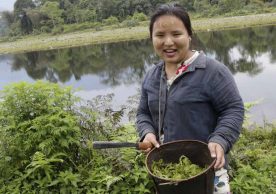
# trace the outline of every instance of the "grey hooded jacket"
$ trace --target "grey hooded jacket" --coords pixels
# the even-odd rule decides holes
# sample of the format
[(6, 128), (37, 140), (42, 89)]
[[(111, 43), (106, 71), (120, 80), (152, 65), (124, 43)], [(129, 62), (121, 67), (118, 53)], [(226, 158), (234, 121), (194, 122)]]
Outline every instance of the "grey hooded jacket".
[(238, 138), (241, 128), (244, 115), (244, 108), (243, 103), (232, 75), (228, 68), (224, 65), (215, 60), (207, 57), (202, 51), (197, 58), (192, 62), (186, 72), (176, 79), (168, 90), (167, 87), (167, 81), (164, 69), (164, 62), (161, 62), (148, 71), (142, 84), (141, 98), (136, 117), (136, 125), (141, 141), (147, 133), (154, 133), (158, 138), (162, 132), (164, 135), (164, 142), (168, 142), (177, 140), (190, 139), (199, 140), (205, 142), (215, 142), (221, 144), (226, 154)]

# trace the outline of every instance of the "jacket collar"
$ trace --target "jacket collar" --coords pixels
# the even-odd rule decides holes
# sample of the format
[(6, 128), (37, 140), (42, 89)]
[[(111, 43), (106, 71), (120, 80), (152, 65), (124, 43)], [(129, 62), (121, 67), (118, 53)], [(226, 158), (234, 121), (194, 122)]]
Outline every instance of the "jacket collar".
[(204, 52), (202, 51), (200, 51), (199, 56), (192, 62), (187, 70), (187, 72), (190, 72), (195, 71), (196, 68), (206, 68), (206, 56)]
[[(199, 56), (191, 63), (186, 72), (191, 72), (195, 71), (196, 68), (206, 68), (206, 56), (204, 52), (202, 51), (200, 51)], [(157, 64), (157, 65), (160, 69), (161, 71), (162, 69), (162, 76), (165, 76), (164, 65), (165, 67), (164, 63), (165, 64), (163, 60), (162, 61)]]

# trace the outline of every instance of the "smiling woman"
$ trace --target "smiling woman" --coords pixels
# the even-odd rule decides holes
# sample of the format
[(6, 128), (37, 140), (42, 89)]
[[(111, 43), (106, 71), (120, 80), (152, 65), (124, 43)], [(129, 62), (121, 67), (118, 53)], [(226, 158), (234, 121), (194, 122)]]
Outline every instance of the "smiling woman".
[(193, 52), (189, 49), (190, 45), (191, 37), (191, 27), (188, 31), (185, 27), (182, 21), (176, 17), (171, 15), (165, 15), (159, 17), (153, 25), (153, 30), (151, 34), (154, 48), (157, 54), (165, 61), (166, 65), (166, 71), (168, 79), (172, 78), (177, 70), (178, 67), (177, 64), (184, 60), (186, 60), (192, 56)]
[(137, 112), (137, 129), (142, 142), (151, 142), (157, 149), (163, 143), (179, 140), (196, 140), (208, 143), (208, 147), (210, 152), (210, 156), (217, 159), (214, 166), (216, 172), (215, 185), (214, 189), (216, 194), (225, 194), (230, 192), (229, 184), (228, 180), (226, 155), (229, 151), (239, 136), (243, 120), (244, 112), (243, 102), (241, 98), (235, 82), (228, 68), (223, 64), (213, 59), (208, 57), (202, 52), (190, 49), (191, 45), (192, 31), (190, 19), (188, 14), (184, 8), (177, 4), (164, 4), (158, 8), (151, 18), (150, 23), (150, 35), (155, 52), (163, 60), (146, 74), (142, 87), (140, 103)]

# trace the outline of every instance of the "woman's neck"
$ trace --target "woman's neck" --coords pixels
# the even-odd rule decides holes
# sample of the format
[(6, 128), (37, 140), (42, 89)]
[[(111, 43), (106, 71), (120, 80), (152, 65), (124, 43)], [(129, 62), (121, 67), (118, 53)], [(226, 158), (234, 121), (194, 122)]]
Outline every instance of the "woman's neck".
[[(169, 79), (176, 75), (177, 67), (178, 69), (178, 63), (166, 63), (165, 66), (165, 70), (167, 78), (168, 79)], [(180, 63), (187, 60), (188, 59), (193, 56), (194, 52), (190, 50), (187, 54), (186, 56)]]
[(176, 75), (177, 67), (177, 63), (176, 65), (172, 64), (166, 64), (165, 66), (165, 70), (167, 79), (170, 79)]

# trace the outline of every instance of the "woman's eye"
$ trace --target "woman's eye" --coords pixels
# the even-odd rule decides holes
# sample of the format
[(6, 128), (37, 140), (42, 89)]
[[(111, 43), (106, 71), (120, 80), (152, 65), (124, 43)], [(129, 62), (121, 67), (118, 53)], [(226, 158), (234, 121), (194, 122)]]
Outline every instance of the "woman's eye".
[(159, 37), (163, 37), (165, 35), (161, 34), (156, 34), (155, 36)]
[(180, 36), (182, 34), (178, 33), (174, 33), (173, 36)]

